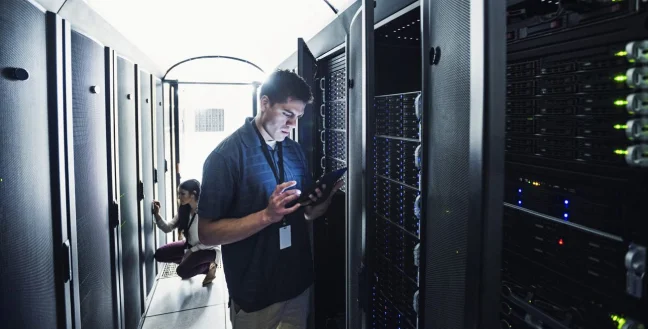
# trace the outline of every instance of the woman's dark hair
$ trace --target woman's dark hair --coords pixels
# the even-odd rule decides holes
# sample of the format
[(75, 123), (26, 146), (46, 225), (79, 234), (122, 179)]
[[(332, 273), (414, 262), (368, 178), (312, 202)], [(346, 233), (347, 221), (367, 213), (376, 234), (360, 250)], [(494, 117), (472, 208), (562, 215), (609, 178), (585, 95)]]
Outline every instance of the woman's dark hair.
[[(191, 206), (188, 204), (184, 205), (181, 205), (178, 210), (178, 227), (185, 237), (187, 234), (191, 210)], [(199, 181), (195, 179), (191, 179), (181, 183), (178, 188), (186, 191), (195, 196), (196, 200), (199, 200), (201, 187)]]

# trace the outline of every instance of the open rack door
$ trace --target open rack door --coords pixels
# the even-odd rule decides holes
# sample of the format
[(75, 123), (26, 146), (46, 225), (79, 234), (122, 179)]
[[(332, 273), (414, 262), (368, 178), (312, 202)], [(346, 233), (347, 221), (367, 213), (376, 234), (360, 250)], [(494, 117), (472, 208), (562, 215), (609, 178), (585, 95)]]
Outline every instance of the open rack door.
[(419, 327), (424, 328), (498, 328), (500, 255), (504, 147), (505, 69), (505, 2), (480, 0), (465, 2), (455, 2), (424, 0), (421, 5), (423, 75), (422, 154), (421, 265), (421, 283)]
[[(316, 169), (315, 149), (317, 143), (315, 139), (317, 130), (316, 123), (317, 114), (312, 104), (308, 104), (305, 109), (304, 115), (299, 121), (297, 129), (297, 141), (301, 146), (303, 150), (309, 166), (309, 170), (312, 176)], [(310, 87), (311, 91), (315, 92), (316, 88), (315, 77), (317, 70), (316, 60), (303, 39), (299, 37), (298, 42), (298, 61), (297, 74), (301, 76)]]
[(366, 206), (367, 177), (371, 174), (367, 165), (367, 136), (366, 125), (374, 99), (373, 82), (374, 77), (373, 66), (374, 34), (374, 0), (362, 0), (362, 6), (356, 13), (351, 22), (347, 42), (348, 47), (347, 51), (348, 111), (348, 127), (355, 127), (348, 130), (347, 214), (346, 251), (346, 275), (347, 279), (346, 296), (346, 329), (366, 328), (364, 312), (370, 293), (366, 279), (362, 279), (365, 273), (363, 261), (365, 248)]

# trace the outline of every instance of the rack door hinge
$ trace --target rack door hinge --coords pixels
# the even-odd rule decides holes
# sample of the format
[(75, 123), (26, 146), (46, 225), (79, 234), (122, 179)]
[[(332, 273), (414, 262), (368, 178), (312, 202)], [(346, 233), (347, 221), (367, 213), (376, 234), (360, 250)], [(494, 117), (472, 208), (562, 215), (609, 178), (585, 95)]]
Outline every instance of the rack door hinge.
[(168, 172), (168, 162), (165, 158), (164, 164), (165, 162), (164, 167), (164, 171), (165, 173)]
[(144, 192), (144, 188), (142, 180), (138, 181), (137, 194), (138, 192), (138, 201), (140, 201), (144, 200), (145, 197)]
[(626, 278), (626, 290), (627, 294), (639, 299), (643, 297), (643, 281), (646, 271), (646, 262), (647, 258), (646, 253), (646, 247), (633, 244), (631, 244), (625, 256)]
[(62, 244), (61, 253), (62, 253), (63, 265), (62, 271), (64, 283), (72, 282), (73, 277), (72, 276), (72, 255), (70, 243), (69, 239)]
[(158, 172), (157, 168), (154, 168), (153, 171), (153, 175), (154, 183), (158, 183), (159, 181), (158, 176)]
[(109, 208), (109, 217), (110, 229), (114, 229), (118, 227), (120, 223), (119, 214), (119, 205), (117, 201), (113, 200), (111, 201)]

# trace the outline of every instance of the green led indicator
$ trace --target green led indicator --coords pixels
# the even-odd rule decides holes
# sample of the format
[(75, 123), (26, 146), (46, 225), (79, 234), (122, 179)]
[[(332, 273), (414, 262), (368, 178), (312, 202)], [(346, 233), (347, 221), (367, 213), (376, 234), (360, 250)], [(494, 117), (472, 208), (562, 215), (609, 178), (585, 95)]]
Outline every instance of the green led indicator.
[(618, 155), (627, 155), (628, 153), (628, 151), (627, 150), (623, 150), (617, 149), (619, 150), (615, 150), (614, 153)]
[(623, 57), (627, 55), (627, 51), (620, 51), (616, 53), (615, 52), (615, 56), (619, 57)]
[(614, 105), (619, 106), (624, 106), (628, 104), (628, 101), (626, 100), (616, 100), (614, 103)]
[(618, 75), (614, 77), (614, 80), (618, 82), (623, 82), (627, 80), (627, 76), (623, 75)]
[(618, 327), (618, 329), (622, 329), (625, 323), (626, 323), (626, 319), (617, 315), (610, 315), (610, 317), (613, 321), (617, 323)]
[(615, 126), (614, 124), (614, 128), (618, 130), (626, 129), (627, 127), (627, 125), (616, 124)]

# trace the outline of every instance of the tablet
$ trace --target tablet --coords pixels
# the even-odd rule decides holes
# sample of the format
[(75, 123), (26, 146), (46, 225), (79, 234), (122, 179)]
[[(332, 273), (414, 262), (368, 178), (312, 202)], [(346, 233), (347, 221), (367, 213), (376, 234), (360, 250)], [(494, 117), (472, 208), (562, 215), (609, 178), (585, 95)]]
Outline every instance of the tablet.
[(318, 198), (317, 202), (309, 204), (310, 206), (314, 206), (319, 204), (325, 201), (328, 197), (334, 186), (342, 177), (346, 173), (347, 169), (346, 167), (325, 174), (316, 181), (313, 188), (306, 193), (302, 193), (298, 199), (291, 202), (286, 205), (287, 209), (293, 206), (297, 203), (304, 203), (311, 200), (309, 197), (310, 194), (315, 194), (316, 188), (320, 188), (322, 185), (326, 185), (326, 188), (322, 192), (322, 197)]

